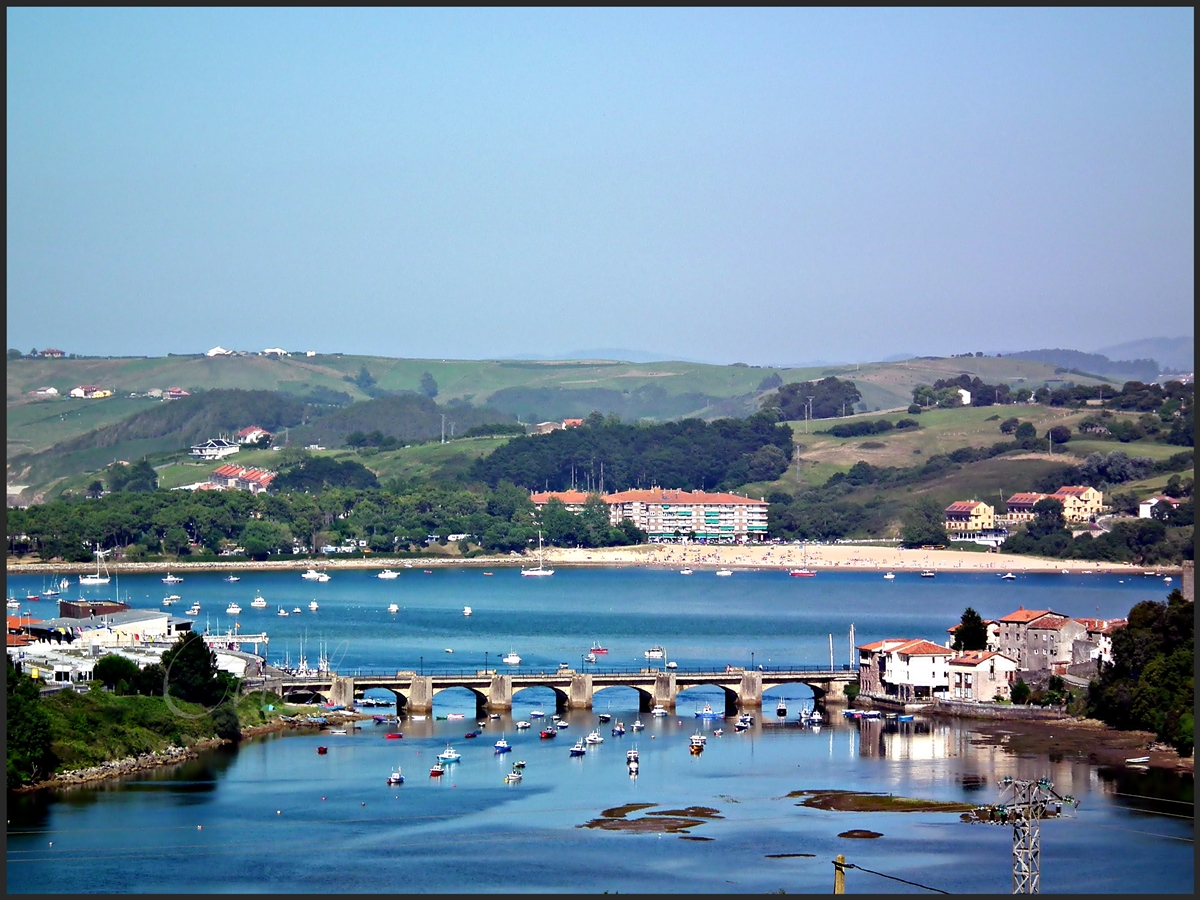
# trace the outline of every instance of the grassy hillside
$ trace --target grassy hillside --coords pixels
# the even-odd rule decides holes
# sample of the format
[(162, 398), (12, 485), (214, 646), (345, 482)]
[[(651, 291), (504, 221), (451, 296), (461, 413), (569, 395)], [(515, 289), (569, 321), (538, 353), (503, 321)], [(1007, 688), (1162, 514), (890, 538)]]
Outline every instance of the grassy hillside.
[[(856, 381), (868, 409), (895, 410), (908, 406), (913, 386), (966, 372), (990, 383), (1005, 381), (1014, 387), (1089, 381), (1081, 376), (1055, 374), (1054, 367), (1033, 361), (991, 357), (925, 359), (825, 368), (777, 369), (738, 365), (716, 366), (681, 362), (426, 360), (324, 354), (276, 359), (254, 356), (137, 358), (11, 361), (7, 369), (7, 483), (28, 484), (39, 490), (93, 472), (114, 460), (166, 455), (204, 436), (196, 429), (175, 435), (143, 426), (168, 405), (152, 399), (127, 397), (129, 393), (176, 386), (196, 392), (232, 388), (282, 392), (302, 400), (317, 391), (338, 392), (358, 402), (370, 399), (352, 380), (365, 367), (381, 390), (416, 390), (425, 371), (439, 384), (438, 405), (457, 400), (478, 407), (488, 403), (525, 421), (581, 416), (594, 409), (632, 419), (741, 417), (758, 409), (763, 379), (776, 375), (788, 383), (834, 375)], [(860, 449), (861, 440), (799, 439), (807, 447), (784, 481), (794, 484), (798, 468), (803, 481), (819, 483), (864, 455), (881, 464), (912, 464), (904, 454), (940, 452), (984, 439), (980, 423), (970, 416), (992, 414), (986, 408), (964, 411), (954, 426), (889, 438), (886, 450)], [(356, 403), (344, 411), (320, 410), (332, 430), (313, 427), (305, 439), (336, 447), (348, 431), (383, 428), (365, 413), (373, 408)], [(82, 382), (113, 388), (117, 396), (102, 400), (31, 401), (26, 392), (48, 384), (65, 393)], [(934, 425), (947, 411), (926, 412), (923, 421)], [(460, 430), (477, 421), (464, 411)], [(403, 437), (433, 436), (429, 428)], [(239, 420), (220, 427), (242, 427), (250, 423)], [(1037, 408), (1041, 417), (1058, 414)]]

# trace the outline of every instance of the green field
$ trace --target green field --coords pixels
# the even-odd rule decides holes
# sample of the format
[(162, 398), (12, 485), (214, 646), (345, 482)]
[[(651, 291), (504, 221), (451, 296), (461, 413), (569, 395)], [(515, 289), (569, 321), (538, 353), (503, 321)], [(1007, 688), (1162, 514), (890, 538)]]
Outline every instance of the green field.
[[(186, 451), (167, 437), (126, 442), (37, 461), (36, 470), (14, 471), (11, 461), (17, 456), (41, 451), (149, 408), (160, 400), (127, 397), (130, 392), (177, 386), (194, 392), (219, 388), (265, 389), (303, 395), (318, 387), (343, 392), (356, 401), (368, 398), (351, 380), (364, 366), (385, 390), (416, 390), (423, 372), (430, 372), (439, 385), (438, 403), (459, 400), (481, 405), (503, 390), (519, 414), (536, 412), (547, 403), (587, 409), (610, 402), (650, 418), (743, 416), (759, 408), (762, 380), (775, 373), (787, 382), (834, 376), (855, 380), (868, 408), (900, 410), (908, 405), (913, 386), (966, 372), (992, 383), (1003, 380), (1014, 387), (1059, 383), (1053, 367), (1035, 362), (987, 357), (926, 359), (824, 368), (784, 369), (737, 365), (721, 366), (669, 361), (645, 364), (591, 360), (576, 361), (426, 360), (324, 354), (276, 359), (257, 356), (28, 360), (11, 361), (7, 368), (8, 484), (31, 483), (36, 492), (60, 491), (115, 461), (150, 457), (160, 465), (167, 454)], [(1073, 424), (1087, 414), (1034, 406), (932, 410), (921, 415), (921, 430), (888, 433), (881, 439), (803, 435), (804, 423), (791, 423), (804, 450), (778, 485), (818, 484), (862, 458), (878, 465), (912, 466), (932, 454), (1003, 439), (989, 416), (1014, 414), (1033, 422), (1042, 431), (1051, 424)], [(455, 440), (453, 451), (424, 445), (362, 458), (381, 477), (422, 477), (444, 466), (458, 472), (502, 442), (487, 438), (465, 447)], [(82, 382), (113, 388), (116, 396), (102, 400), (29, 401), (27, 391), (49, 384), (64, 394)], [(164, 485), (189, 484), (191, 466), (162, 473)], [(1156, 458), (1171, 452), (1153, 444), (1145, 453)], [(1103, 451), (1109, 444), (1091, 441), (1087, 444)], [(883, 448), (862, 447), (865, 442), (877, 440)], [(637, 402), (617, 402), (632, 395)], [(902, 414), (888, 413), (893, 422)]]

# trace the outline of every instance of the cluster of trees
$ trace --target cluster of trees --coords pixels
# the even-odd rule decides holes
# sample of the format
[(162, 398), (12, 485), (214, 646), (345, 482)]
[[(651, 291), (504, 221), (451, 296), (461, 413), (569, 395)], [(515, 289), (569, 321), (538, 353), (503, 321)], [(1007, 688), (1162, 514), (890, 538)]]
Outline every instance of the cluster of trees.
[(1105, 490), (1112, 485), (1144, 479), (1156, 475), (1187, 471), (1194, 467), (1194, 451), (1188, 450), (1174, 454), (1166, 460), (1153, 460), (1147, 457), (1130, 457), (1123, 451), (1112, 451), (1107, 454), (1093, 453), (1088, 455), (1082, 463), (1075, 465), (1066, 465), (1048, 472), (1033, 482), (1032, 489), (1042, 492), (1052, 492), (1062, 485), (1071, 484), (1082, 484)]
[(1030, 554), (1063, 559), (1080, 559), (1148, 565), (1194, 558), (1193, 527), (1170, 527), (1155, 518), (1116, 522), (1110, 531), (1095, 536), (1085, 532), (1074, 538), (1063, 516), (1061, 501), (1046, 497), (1034, 506), (1035, 517), (1022, 531), (1010, 536), (1004, 544), (1005, 552)]
[(839, 438), (846, 438), (879, 434), (895, 429), (901, 430), (921, 427), (916, 420), (909, 418), (902, 418), (894, 424), (889, 419), (880, 419), (873, 421), (866, 420), (837, 424), (816, 433), (826, 433)]
[(773, 393), (763, 398), (761, 407), (765, 410), (778, 410), (779, 417), (783, 420), (821, 419), (839, 417), (853, 411), (862, 398), (854, 382), (830, 376), (818, 381), (783, 384)]
[(544, 534), (554, 545), (589, 547), (620, 546), (644, 543), (649, 536), (629, 519), (625, 519), (616, 527), (610, 524), (609, 508), (599, 494), (589, 494), (581, 513), (572, 513), (558, 498), (551, 498), (541, 510), (540, 521)]
[(1158, 376), (1160, 369), (1156, 361), (1148, 358), (1133, 360), (1112, 360), (1103, 354), (1089, 353), (1073, 350), (1055, 348), (1016, 352), (1007, 354), (1009, 358), (1033, 360), (1056, 366), (1056, 372), (1074, 372), (1078, 374), (1091, 374), (1118, 378), (1152, 380)]
[(357, 461), (351, 460), (339, 460), (305, 453), (293, 463), (282, 465), (271, 488), (281, 492), (298, 491), (314, 493), (331, 488), (378, 488), (378, 482), (374, 473)]
[(338, 446), (377, 434), (379, 443), (364, 443), (357, 446), (378, 446), (382, 449), (389, 449), (409, 443), (439, 438), (442, 431), (444, 414), (447, 437), (454, 429), (456, 434), (475, 426), (502, 423), (517, 424), (513, 416), (489, 407), (475, 407), (465, 404), (440, 406), (430, 397), (411, 392), (397, 393), (384, 392), (381, 396), (340, 409), (326, 411), (318, 417), (313, 417), (302, 427), (292, 429), (291, 440), (298, 444), (318, 443), (327, 446)]
[(569, 522), (545, 532), (545, 512), (539, 517), (527, 489), (505, 482), (492, 489), (431, 483), (411, 487), (395, 480), (380, 488), (330, 488), (312, 493), (251, 494), (239, 491), (194, 493), (162, 490), (144, 493), (118, 492), (99, 499), (65, 498), (40, 505), (9, 510), (7, 521), (9, 551), (80, 562), (92, 560), (92, 546), (121, 551), (132, 560), (160, 554), (209, 557), (240, 545), (247, 556), (260, 559), (272, 554), (291, 554), (295, 545), (314, 553), (324, 545), (366, 540), (371, 552), (409, 552), (425, 549), (429, 535), (471, 534), (473, 543), (489, 551), (521, 551), (535, 541), (541, 526), (552, 544), (597, 546), (630, 543), (641, 538), (626, 526), (609, 530), (607, 518)]
[(493, 486), (505, 481), (537, 490), (564, 490), (583, 482), (588, 489), (618, 490), (659, 485), (683, 489), (706, 489), (727, 488), (751, 482), (776, 480), (786, 469), (793, 453), (792, 430), (768, 411), (743, 419), (720, 419), (706, 423), (698, 418), (653, 425), (627, 425), (611, 414), (607, 419), (595, 411), (584, 420), (584, 426), (514, 439), (473, 464), (470, 477)]
[(951, 408), (963, 405), (960, 389), (968, 390), (971, 395), (970, 406), (981, 407), (1030, 399), (1031, 393), (1023, 388), (1014, 395), (1009, 385), (1003, 383), (994, 385), (985, 383), (978, 377), (964, 373), (954, 377), (936, 380), (932, 385), (918, 385), (912, 390), (913, 405), (924, 408), (929, 407)]
[(1153, 731), (1160, 741), (1168, 742), (1183, 756), (1191, 755), (1194, 745), (1194, 605), (1186, 601), (1178, 589), (1169, 594), (1165, 603), (1149, 601), (1140, 602), (1131, 609), (1126, 627), (1115, 630), (1112, 636), (1113, 663), (1103, 666), (1089, 687), (1088, 714), (1118, 728)]
[[(104, 480), (107, 490), (112, 491), (147, 492), (156, 490), (158, 486), (158, 479), (155, 471), (148, 461), (142, 460), (131, 464), (115, 463), (104, 470)], [(92, 494), (96, 492), (94, 483), (89, 489)]]

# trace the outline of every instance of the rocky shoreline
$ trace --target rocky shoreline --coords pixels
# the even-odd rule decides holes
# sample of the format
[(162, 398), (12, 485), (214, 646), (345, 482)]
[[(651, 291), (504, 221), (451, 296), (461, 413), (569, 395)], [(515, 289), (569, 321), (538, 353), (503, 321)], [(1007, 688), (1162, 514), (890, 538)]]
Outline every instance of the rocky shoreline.
[(227, 739), (211, 738), (198, 741), (189, 747), (170, 745), (162, 750), (145, 753), (132, 757), (107, 761), (94, 766), (58, 773), (52, 778), (16, 789), (17, 794), (49, 788), (68, 788), (82, 786), (142, 771), (180, 764), (199, 755), (203, 751), (228, 743)]

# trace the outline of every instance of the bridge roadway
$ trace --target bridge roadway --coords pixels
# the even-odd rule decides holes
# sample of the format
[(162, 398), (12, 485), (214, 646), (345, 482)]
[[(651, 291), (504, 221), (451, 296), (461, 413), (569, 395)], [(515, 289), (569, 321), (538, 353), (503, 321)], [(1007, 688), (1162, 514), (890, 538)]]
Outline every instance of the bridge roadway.
[(640, 711), (649, 712), (656, 704), (673, 711), (679, 692), (698, 686), (719, 686), (725, 694), (725, 714), (735, 714), (740, 707), (761, 708), (763, 689), (784, 684), (804, 684), (812, 689), (817, 705), (844, 702), (843, 685), (857, 681), (857, 671), (847, 667), (832, 670), (813, 666), (743, 668), (662, 670), (657, 668), (538, 671), (516, 667), (510, 670), (480, 669), (423, 674), (405, 670), (387, 673), (358, 670), (342, 675), (335, 673), (304, 677), (284, 674), (246, 680), (244, 690), (268, 689), (288, 698), (319, 695), (329, 702), (351, 708), (354, 698), (369, 689), (385, 689), (395, 694), (398, 713), (431, 713), (435, 695), (450, 688), (466, 688), (476, 696), (477, 711), (511, 711), (513, 694), (532, 687), (548, 687), (554, 691), (557, 709), (592, 709), (594, 693), (609, 687), (628, 687), (638, 691)]

